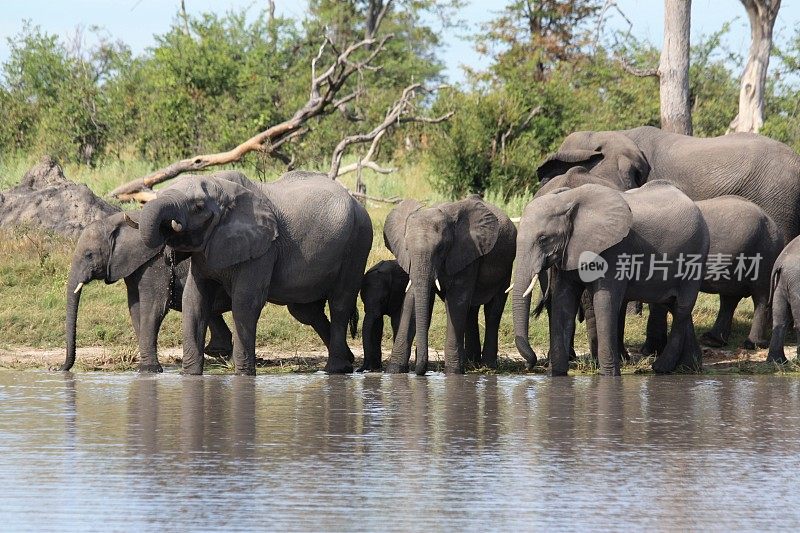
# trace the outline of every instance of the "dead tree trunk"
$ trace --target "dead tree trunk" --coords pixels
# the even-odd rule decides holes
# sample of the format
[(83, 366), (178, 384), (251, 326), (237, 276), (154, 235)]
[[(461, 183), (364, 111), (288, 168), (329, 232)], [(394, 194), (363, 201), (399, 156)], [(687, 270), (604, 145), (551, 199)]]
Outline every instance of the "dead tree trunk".
[(691, 112), (689, 98), (689, 60), (691, 0), (665, 0), (664, 41), (659, 64), (661, 128), (666, 131), (688, 135), (692, 134)]
[(739, 101), (739, 109), (738, 113), (729, 126), (729, 132), (749, 132), (758, 133), (763, 124), (764, 96), (768, 67), (772, 45), (773, 29), (782, 0), (740, 0), (747, 12), (750, 24), (751, 34), (751, 41), (747, 63), (742, 74)]

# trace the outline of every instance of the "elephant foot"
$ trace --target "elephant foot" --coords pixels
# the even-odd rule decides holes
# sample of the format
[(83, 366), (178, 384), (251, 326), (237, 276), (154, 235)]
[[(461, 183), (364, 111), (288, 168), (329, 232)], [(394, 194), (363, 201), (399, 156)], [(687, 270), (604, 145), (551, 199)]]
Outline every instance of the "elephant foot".
[(497, 370), (498, 362), (496, 354), (495, 356), (484, 356), (481, 362), (482, 366), (493, 370)]
[(255, 376), (256, 374), (256, 369), (253, 367), (248, 367), (250, 368), (246, 368), (238, 369), (234, 371), (234, 375), (243, 376)]
[(143, 373), (162, 373), (164, 368), (158, 363), (153, 364), (140, 364), (138, 368), (138, 372)]
[(746, 350), (754, 350), (756, 349), (756, 345), (753, 341), (749, 339), (745, 339), (742, 343), (741, 347)]
[(770, 351), (765, 361), (769, 363), (784, 364), (789, 362), (784, 353), (778, 352)]
[(403, 364), (391, 362), (386, 365), (385, 372), (395, 374), (404, 373), (408, 373), (410, 369), (409, 363)]
[(369, 362), (366, 361), (355, 371), (359, 373), (368, 372), (380, 372), (382, 369), (380, 363), (376, 363), (371, 361)]
[(657, 374), (665, 374), (672, 373), (675, 369), (677, 365), (667, 358), (663, 356), (657, 358), (652, 364), (652, 370)]
[(727, 345), (727, 341), (720, 335), (709, 331), (700, 336), (700, 341), (705, 345), (711, 347), (719, 348), (723, 347)]
[(232, 355), (233, 349), (232, 345), (214, 345), (210, 344), (204, 348), (204, 353), (209, 356), (214, 357), (229, 359)]
[(444, 373), (447, 374), (455, 375), (460, 374), (464, 374), (465, 372), (464, 367), (455, 365), (451, 366), (445, 365), (444, 369)]
[(327, 374), (346, 374), (353, 373), (354, 370), (353, 366), (350, 362), (342, 361), (333, 361), (329, 358), (324, 370)]

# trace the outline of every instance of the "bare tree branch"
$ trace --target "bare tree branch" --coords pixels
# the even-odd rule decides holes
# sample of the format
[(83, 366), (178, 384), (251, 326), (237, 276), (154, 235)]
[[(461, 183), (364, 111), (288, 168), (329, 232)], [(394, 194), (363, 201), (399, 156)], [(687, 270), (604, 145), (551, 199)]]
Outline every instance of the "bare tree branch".
[(660, 73), (658, 68), (654, 68), (642, 69), (635, 67), (628, 62), (626, 58), (620, 56), (619, 60), (621, 67), (628, 73), (638, 77), (659, 77)]
[[(414, 101), (418, 94), (433, 92), (424, 87), (418, 82), (405, 88), (398, 100), (393, 103), (388, 110), (383, 121), (369, 132), (348, 136), (341, 140), (335, 148), (332, 157), (330, 170), (328, 176), (333, 179), (363, 167), (372, 169), (380, 173), (392, 173), (394, 169), (382, 167), (372, 161), (381, 140), (389, 129), (396, 125), (414, 122), (431, 124), (440, 123), (448, 119), (453, 115), (452, 111), (438, 117), (431, 117), (411, 115), (406, 114), (414, 109)], [(357, 163), (341, 167), (341, 161), (345, 151), (350, 144), (371, 143), (367, 153)], [(440, 86), (432, 90), (440, 90)]]
[[(337, 99), (338, 92), (353, 74), (368, 67), (385, 48), (386, 42), (394, 36), (388, 33), (379, 40), (371, 35), (357, 42), (351, 44), (334, 59), (321, 73), (317, 74), (317, 65), (330, 42), (326, 40), (321, 46), (311, 65), (312, 70), (310, 96), (305, 105), (296, 111), (290, 119), (272, 126), (230, 150), (218, 153), (199, 155), (173, 163), (144, 177), (124, 184), (111, 191), (110, 196), (119, 197), (147, 189), (189, 171), (200, 171), (212, 166), (221, 165), (239, 161), (247, 154), (253, 152), (260, 152), (267, 155), (275, 155), (276, 147), (305, 133), (305, 123), (312, 118), (330, 113), (356, 97), (357, 92)], [(391, 5), (393, 0), (387, 0), (376, 21), (380, 23)], [(362, 49), (370, 51), (362, 60), (353, 60), (354, 54)]]

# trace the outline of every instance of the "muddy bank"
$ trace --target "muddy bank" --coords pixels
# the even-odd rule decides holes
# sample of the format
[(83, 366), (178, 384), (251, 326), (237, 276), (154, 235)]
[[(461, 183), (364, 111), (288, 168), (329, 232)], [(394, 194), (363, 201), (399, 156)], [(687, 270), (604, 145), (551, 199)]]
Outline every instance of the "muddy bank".
[[(266, 347), (256, 349), (257, 366), (264, 371), (307, 372), (323, 370), (328, 353), (324, 350), (303, 349), (292, 352), (275, 352)], [(760, 373), (779, 370), (765, 363), (767, 350), (748, 351), (741, 349), (723, 350), (704, 348), (704, 370), (711, 372), (749, 372)], [(129, 347), (98, 347), (79, 348), (76, 366), (77, 370), (94, 370), (119, 371), (135, 369), (138, 362), (137, 349)], [(27, 369), (27, 368), (54, 369), (64, 362), (64, 350), (60, 348), (37, 348), (22, 346), (0, 346), (0, 367)], [(500, 372), (524, 372), (524, 361), (516, 351), (500, 351)], [(179, 368), (182, 354), (180, 347), (160, 349), (159, 358), (163, 366)], [(232, 370), (232, 364), (218, 359), (206, 357), (207, 368), (222, 371)], [(625, 366), (623, 371), (629, 373), (639, 373), (649, 371), (649, 362), (639, 361)], [(443, 364), (443, 354), (433, 351), (431, 355), (431, 368), (435, 369)], [(359, 347), (351, 346), (356, 358), (355, 367), (360, 366), (363, 360), (363, 352)], [(579, 363), (576, 372), (591, 372), (591, 368)], [(782, 369), (788, 372), (799, 371), (796, 364)], [(634, 361), (638, 358), (634, 352)]]

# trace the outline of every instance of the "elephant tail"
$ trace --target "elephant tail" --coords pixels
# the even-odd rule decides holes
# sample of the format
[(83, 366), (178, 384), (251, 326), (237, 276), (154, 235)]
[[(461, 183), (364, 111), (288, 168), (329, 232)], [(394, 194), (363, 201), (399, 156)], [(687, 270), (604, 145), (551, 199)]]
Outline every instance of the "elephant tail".
[(354, 306), (354, 309), (349, 321), (349, 326), (351, 338), (355, 338), (357, 336), (358, 330), (359, 314), (357, 306)]
[(781, 267), (776, 267), (772, 273), (770, 283), (770, 287), (769, 296), (767, 304), (771, 309), (772, 305), (775, 291), (779, 282), (781, 273)]

